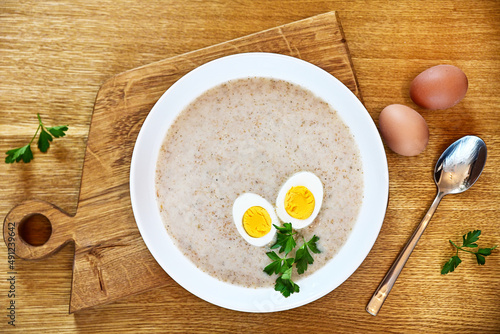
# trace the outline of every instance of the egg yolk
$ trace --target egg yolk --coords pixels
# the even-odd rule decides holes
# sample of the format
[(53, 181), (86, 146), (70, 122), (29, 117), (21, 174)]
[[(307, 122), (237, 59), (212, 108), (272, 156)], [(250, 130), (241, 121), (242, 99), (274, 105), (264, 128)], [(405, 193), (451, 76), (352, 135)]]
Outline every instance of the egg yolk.
[(313, 194), (306, 187), (302, 186), (295, 186), (290, 189), (287, 193), (285, 197), (285, 209), (288, 214), (292, 217), (298, 219), (306, 219), (311, 216), (314, 210), (315, 204), (315, 200)]
[(246, 211), (243, 216), (243, 226), (248, 235), (255, 238), (259, 238), (264, 236), (269, 233), (271, 229), (272, 221), (270, 216), (266, 209), (259, 206), (253, 206)]

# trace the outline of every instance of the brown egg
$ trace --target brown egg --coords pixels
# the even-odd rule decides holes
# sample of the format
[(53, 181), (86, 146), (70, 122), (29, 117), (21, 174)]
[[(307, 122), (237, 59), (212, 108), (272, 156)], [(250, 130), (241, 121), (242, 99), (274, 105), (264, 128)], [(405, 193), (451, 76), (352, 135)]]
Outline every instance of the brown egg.
[(468, 89), (468, 80), (464, 72), (456, 66), (450, 65), (437, 65), (426, 70), (419, 74), (412, 82), (410, 88), (410, 97), (415, 103), (421, 107), (432, 110), (445, 109), (452, 107), (463, 99)]
[(422, 152), (425, 148), (428, 142), (429, 136), (429, 132), (427, 124), (424, 118), (417, 112), (411, 108), (400, 104), (393, 104), (384, 108), (380, 114), (379, 119), (379, 128), (382, 136), (385, 142), (390, 149), (399, 154), (406, 156), (415, 156)]

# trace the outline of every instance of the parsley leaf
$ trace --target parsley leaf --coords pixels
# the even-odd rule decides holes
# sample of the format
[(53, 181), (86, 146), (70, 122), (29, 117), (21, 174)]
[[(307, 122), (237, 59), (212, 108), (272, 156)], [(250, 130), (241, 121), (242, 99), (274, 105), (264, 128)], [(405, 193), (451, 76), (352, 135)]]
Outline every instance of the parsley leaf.
[(482, 255), (486, 256), (490, 255), (492, 250), (493, 250), (498, 247), (496, 246), (495, 246), (491, 248), (482, 248), (478, 249), (478, 250), (477, 254), (478, 253)]
[(64, 132), (68, 130), (68, 126), (56, 126), (54, 127), (50, 127), (46, 128), (48, 132), (49, 132), (56, 138), (63, 137), (67, 134)]
[(484, 265), (485, 263), (485, 257), (477, 253), (475, 253), (476, 259), (479, 265)]
[(290, 267), (279, 277), (276, 279), (275, 290), (280, 292), (285, 298), (296, 292), (299, 292), (300, 290), (299, 286), (292, 281), (291, 277), (292, 271), (292, 267)]
[(275, 290), (280, 292), (284, 297), (288, 297), (292, 294), (300, 291), (300, 287), (296, 284), (290, 279), (288, 280), (283, 279), (280, 277), (276, 279)]
[(298, 249), (296, 253), (295, 260), (296, 265), (298, 274), (303, 274), (307, 270), (308, 264), (311, 264), (315, 261), (309, 252), (309, 248), (313, 253), (321, 253), (318, 249), (316, 243), (319, 239), (315, 234), (308, 242), (304, 242), (304, 244)]
[(30, 147), (30, 143), (28, 145), (18, 148), (10, 150), (6, 152), (7, 156), (5, 159), (5, 162), (8, 163), (18, 162), (22, 160), (26, 163), (30, 162), (33, 158), (33, 155)]
[(271, 249), (281, 248), (279, 250), (280, 253), (284, 252), (287, 254), (296, 247), (296, 243), (293, 235), (297, 234), (293, 231), (291, 223), (285, 223), (283, 227), (278, 226), (273, 224), (278, 231), (277, 235), (277, 239), (274, 245), (271, 246)]
[(498, 246), (495, 246), (491, 248), (480, 248), (475, 254), (477, 261), (479, 265), (484, 265), (485, 263), (485, 257), (491, 254), (491, 251), (495, 249)]
[(48, 149), (50, 146), (50, 141), (54, 140), (53, 139), (51, 135), (42, 128), (42, 130), (39, 137), (38, 143), (38, 147), (40, 150), (40, 151), (45, 153)]
[(41, 130), (38, 141), (37, 145), (41, 152), (47, 152), (50, 146), (50, 143), (53, 139), (52, 135), (56, 138), (65, 136), (65, 131), (68, 131), (68, 126), (64, 126), (46, 127), (42, 122), (41, 118), (39, 114), (37, 114), (38, 121), (39, 123), (36, 131), (30, 142), (26, 145), (22, 147), (10, 150), (6, 152), (7, 156), (5, 159), (5, 163), (12, 163), (22, 161), (26, 163), (30, 162), (33, 158), (33, 154), (31, 150), (31, 145), (40, 130)]
[(451, 258), (442, 268), (441, 274), (446, 274), (450, 272), (453, 272), (456, 267), (462, 262), (458, 255), (459, 251), (467, 252), (475, 255), (478, 265), (485, 265), (485, 257), (490, 255), (491, 253), (497, 246), (490, 248), (480, 248), (475, 252), (463, 248), (478, 248), (477, 242), (481, 234), (481, 230), (473, 230), (462, 236), (462, 242), (463, 240), (462, 246), (458, 246), (450, 240), (449, 241), (456, 249), (456, 255)]
[(443, 267), (441, 274), (446, 274), (450, 272), (453, 272), (457, 266), (461, 263), (461, 259), (457, 256), (454, 256), (450, 258), (450, 259)]
[(284, 274), (282, 273), (292, 267), (294, 260), (294, 258), (283, 258), (279, 257), (274, 251), (272, 252), (267, 252), (266, 254), (273, 262), (267, 266), (266, 266), (264, 270), (268, 275), (277, 274)]
[(463, 243), (462, 247), (478, 247), (478, 246), (475, 242), (478, 240), (481, 233), (481, 231), (479, 230), (469, 231), (466, 235), (463, 235)]

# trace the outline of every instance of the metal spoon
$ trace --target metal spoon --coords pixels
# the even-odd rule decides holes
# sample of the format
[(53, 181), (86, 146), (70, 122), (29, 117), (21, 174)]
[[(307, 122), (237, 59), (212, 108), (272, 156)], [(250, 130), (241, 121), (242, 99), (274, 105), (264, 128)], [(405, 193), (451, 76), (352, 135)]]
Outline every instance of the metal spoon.
[(390, 269), (389, 270), (372, 297), (366, 308), (367, 312), (375, 316), (379, 311), (412, 252), (428, 224), (442, 198), (448, 194), (455, 194), (463, 192), (471, 187), (479, 177), (484, 167), (486, 161), (487, 151), (484, 141), (475, 136), (465, 136), (456, 141), (446, 149), (437, 161), (434, 172), (434, 177), (438, 190), (437, 195), (428, 211)]

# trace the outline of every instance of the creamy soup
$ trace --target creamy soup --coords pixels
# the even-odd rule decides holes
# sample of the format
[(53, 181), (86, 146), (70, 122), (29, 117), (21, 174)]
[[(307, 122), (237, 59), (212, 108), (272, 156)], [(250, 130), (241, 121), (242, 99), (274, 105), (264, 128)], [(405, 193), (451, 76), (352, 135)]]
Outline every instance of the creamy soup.
[(157, 200), (165, 228), (175, 244), (198, 268), (220, 280), (248, 287), (273, 286), (277, 276), (268, 276), (263, 270), (270, 261), (266, 254), (272, 244), (262, 247), (252, 246), (241, 237), (232, 219), (232, 206), (237, 196), (247, 192), (258, 194), (273, 204), (283, 183), (296, 172), (309, 171), (319, 177), (325, 189), (322, 208), (313, 223), (298, 232), (308, 240), (315, 234), (319, 237), (318, 246), (321, 254), (314, 254), (315, 261), (302, 276), (294, 276), (295, 281), (314, 272), (335, 256), (348, 237), (357, 218), (363, 199), (363, 186), (362, 165), (356, 141), (349, 129), (329, 104), (301, 86), (284, 81), (267, 78), (247, 78), (230, 81), (207, 91), (192, 102), (178, 116), (167, 133), (159, 153), (156, 175)]

